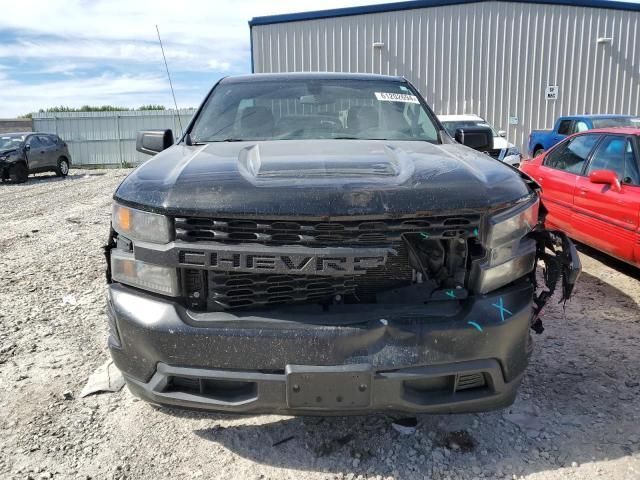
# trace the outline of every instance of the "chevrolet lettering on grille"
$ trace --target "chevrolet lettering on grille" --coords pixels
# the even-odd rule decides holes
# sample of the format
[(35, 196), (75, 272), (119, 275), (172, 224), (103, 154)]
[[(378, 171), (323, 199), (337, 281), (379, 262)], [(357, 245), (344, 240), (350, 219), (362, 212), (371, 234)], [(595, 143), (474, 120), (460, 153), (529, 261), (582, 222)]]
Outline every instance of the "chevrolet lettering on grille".
[(203, 252), (186, 251), (181, 253), (180, 264), (185, 267), (204, 266), (217, 271), (262, 272), (284, 273), (312, 275), (350, 275), (366, 273), (367, 270), (384, 265), (386, 260), (386, 255), (371, 256), (301, 255), (271, 255), (240, 252), (235, 253), (229, 252), (220, 253), (216, 252), (207, 253)]
[(165, 249), (149, 244), (137, 244), (135, 251), (136, 259), (156, 264), (186, 268), (192, 268), (226, 272), (270, 273), (328, 276), (337, 276), (365, 274), (369, 270), (385, 265), (389, 254), (395, 255), (398, 253), (392, 248), (356, 248), (334, 247), (316, 248), (292, 246), (273, 247), (257, 245), (245, 246), (233, 246), (222, 244), (213, 244), (196, 248), (181, 242), (174, 242)]

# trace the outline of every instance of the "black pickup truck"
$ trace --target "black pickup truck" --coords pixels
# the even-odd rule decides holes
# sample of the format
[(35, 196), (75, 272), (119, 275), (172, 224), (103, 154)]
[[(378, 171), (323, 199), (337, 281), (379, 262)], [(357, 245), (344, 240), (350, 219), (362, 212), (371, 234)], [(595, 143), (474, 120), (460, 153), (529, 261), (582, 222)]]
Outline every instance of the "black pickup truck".
[[(108, 287), (109, 348), (133, 393), (155, 404), (233, 412), (307, 414), (358, 414), (380, 411), (429, 412), (468, 412), (505, 407), (513, 401), (532, 348), (531, 329), (541, 332), (540, 309), (560, 281), (564, 300), (570, 295), (581, 266), (573, 245), (562, 233), (545, 230), (537, 185), (522, 173), (476, 150), (491, 149), (492, 133), (477, 126), (448, 135), (416, 89), (403, 78), (346, 74), (286, 74), (231, 77), (217, 82), (176, 144), (171, 130), (139, 132), (138, 151), (157, 155), (130, 174), (115, 191), (110, 239), (106, 247)], [(546, 263), (544, 282), (536, 283), (537, 260)]]

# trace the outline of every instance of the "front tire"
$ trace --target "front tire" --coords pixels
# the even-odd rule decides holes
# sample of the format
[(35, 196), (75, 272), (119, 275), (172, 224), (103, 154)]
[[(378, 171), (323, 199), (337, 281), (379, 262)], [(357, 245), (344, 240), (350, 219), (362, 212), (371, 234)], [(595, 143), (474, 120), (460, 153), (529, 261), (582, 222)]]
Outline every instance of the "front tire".
[(23, 162), (19, 162), (11, 166), (9, 170), (9, 179), (14, 183), (23, 183), (27, 181), (28, 177), (28, 169), (27, 165)]
[(67, 159), (63, 157), (62, 157), (58, 159), (58, 161), (57, 166), (55, 172), (58, 177), (65, 177), (68, 175), (69, 171), (69, 163)]

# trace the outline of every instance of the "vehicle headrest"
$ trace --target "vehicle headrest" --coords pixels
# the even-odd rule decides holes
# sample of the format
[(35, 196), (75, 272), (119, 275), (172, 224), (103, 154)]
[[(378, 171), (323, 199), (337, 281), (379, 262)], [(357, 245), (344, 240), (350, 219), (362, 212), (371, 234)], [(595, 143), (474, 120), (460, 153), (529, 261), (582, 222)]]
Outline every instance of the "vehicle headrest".
[(252, 107), (248, 107), (242, 110), (240, 121), (240, 130), (253, 132), (258, 131), (267, 133), (268, 132), (272, 133), (274, 124), (274, 119), (272, 111), (268, 107), (260, 106), (256, 106)]
[(376, 108), (372, 106), (356, 106), (349, 108), (347, 116), (347, 125), (350, 130), (365, 130), (369, 128), (373, 128), (378, 126), (378, 112)]

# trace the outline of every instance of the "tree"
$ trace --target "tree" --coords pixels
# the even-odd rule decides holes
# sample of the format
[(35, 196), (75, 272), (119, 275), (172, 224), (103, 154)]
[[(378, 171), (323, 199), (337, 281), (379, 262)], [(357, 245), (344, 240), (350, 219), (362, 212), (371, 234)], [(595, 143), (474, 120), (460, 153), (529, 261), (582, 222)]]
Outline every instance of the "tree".
[[(132, 111), (136, 110), (140, 111), (157, 110), (163, 111), (167, 109), (164, 105), (156, 104), (146, 104), (148, 105), (143, 105), (136, 109), (126, 107), (122, 107), (110, 105), (93, 106), (91, 105), (84, 105), (80, 107), (57, 106), (44, 109), (39, 109), (39, 113), (49, 113), (72, 112), (94, 112), (117, 111)], [(20, 118), (32, 118), (34, 113), (28, 113), (19, 117)]]

